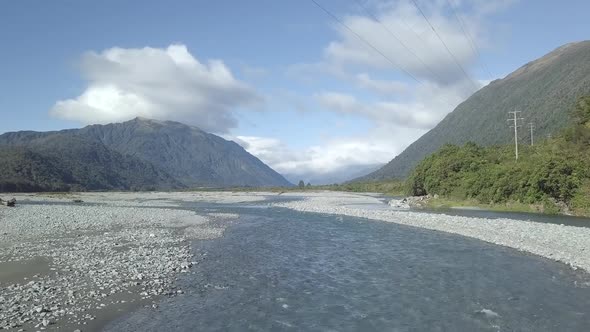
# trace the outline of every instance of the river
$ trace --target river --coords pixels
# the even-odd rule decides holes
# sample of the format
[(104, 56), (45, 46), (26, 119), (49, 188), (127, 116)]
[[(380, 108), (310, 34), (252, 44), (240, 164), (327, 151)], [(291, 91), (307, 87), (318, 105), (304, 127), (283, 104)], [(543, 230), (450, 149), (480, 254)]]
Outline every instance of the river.
[(191, 274), (184, 274), (177, 282), (186, 294), (162, 300), (156, 308), (144, 308), (123, 317), (107, 326), (106, 331), (414, 331), (588, 331), (590, 327), (590, 277), (584, 272), (574, 271), (566, 265), (540, 257), (465, 237), (384, 222), (348, 217), (298, 212), (257, 203), (236, 206), (200, 203), (183, 206), (201, 212), (228, 212), (240, 214), (241, 218), (227, 228), (223, 237), (213, 240), (195, 241), (192, 246), (194, 253), (204, 258)]

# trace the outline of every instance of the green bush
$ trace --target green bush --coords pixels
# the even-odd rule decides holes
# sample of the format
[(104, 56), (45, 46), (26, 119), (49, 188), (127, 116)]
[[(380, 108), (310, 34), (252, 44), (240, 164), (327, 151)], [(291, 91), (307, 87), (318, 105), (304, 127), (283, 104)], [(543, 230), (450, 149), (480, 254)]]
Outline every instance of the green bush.
[[(549, 199), (570, 204), (574, 196), (580, 202), (579, 192), (582, 187), (587, 186), (588, 172), (586, 168), (590, 159), (587, 149), (581, 153), (579, 146), (567, 143), (564, 139), (541, 142), (537, 146), (524, 148), (517, 163), (512, 150), (505, 147), (479, 147), (473, 144), (467, 144), (461, 147), (448, 145), (422, 161), (414, 170), (408, 179), (406, 185), (411, 195), (419, 195), (436, 194), (456, 199), (475, 199), (482, 203), (501, 203), (512, 201), (527, 204), (539, 203)], [(560, 145), (556, 150), (555, 145)]]
[(579, 99), (572, 113), (573, 124), (554, 137), (536, 141), (535, 147), (524, 144), (519, 145), (519, 160), (515, 160), (514, 145), (481, 147), (471, 142), (461, 146), (447, 144), (420, 162), (405, 181), (389, 181), (354, 183), (328, 187), (335, 190), (389, 192), (418, 196), (437, 194), (448, 199), (475, 201), (485, 204), (510, 204), (543, 206), (545, 213), (557, 213), (564, 203), (579, 214), (590, 215), (590, 146), (590, 96)]

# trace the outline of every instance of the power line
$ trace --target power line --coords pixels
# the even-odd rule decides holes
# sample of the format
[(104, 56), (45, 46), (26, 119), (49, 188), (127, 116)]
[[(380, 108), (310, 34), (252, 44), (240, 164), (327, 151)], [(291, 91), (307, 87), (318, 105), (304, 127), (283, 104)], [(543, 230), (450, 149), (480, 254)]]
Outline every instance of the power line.
[[(328, 15), (338, 23), (345, 28), (355, 36), (369, 47), (379, 54), (395, 67), (397, 68), (413, 79), (415, 81), (421, 85), (426, 87), (426, 84), (420, 80), (414, 75), (408, 71), (403, 68), (364, 38), (347, 25), (335, 15), (316, 1), (317, 0), (311, 0), (314, 4)], [(447, 97), (443, 95), (442, 98), (443, 99), (450, 104), (454, 104), (454, 102), (451, 102)], [(417, 35), (415, 31), (411, 31), (421, 39), (419, 35)], [(410, 29), (412, 27), (407, 27)]]
[(417, 0), (412, 0), (413, 3), (423, 17), (431, 28), (437, 37), (443, 45), (452, 58), (456, 64), (461, 70), (468, 80), (473, 84), (477, 91), (480, 87), (475, 82), (467, 73), (463, 67), (456, 58), (442, 38), (431, 23), (422, 10), (416, 1)]
[(397, 36), (380, 20), (364, 5), (362, 4), (361, 0), (356, 0), (357, 4), (373, 19), (377, 22), (395, 39), (411, 54), (434, 76), (441, 81), (442, 81), (441, 77), (436, 73), (414, 52), (401, 40)]
[(417, 33), (413, 28), (413, 27), (408, 24), (406, 20), (401, 16), (397, 19), (404, 25), (405, 28), (414, 34), (416, 38), (423, 42), (424, 44), (428, 44), (427, 43), (422, 37), (421, 34)]
[(452, 0), (446, 0), (452, 10), (453, 13), (459, 23), (461, 29), (469, 43), (472, 49), (476, 54), (480, 60), (481, 65), (488, 74), (491, 80), (493, 76), (488, 68), (484, 62), (476, 42), (472, 37), (468, 30), (467, 30), (463, 20), (457, 12), (455, 8), (454, 4)]
[(386, 55), (364, 38), (356, 32), (328, 10), (322, 6), (315, 0), (311, 0), (314, 4), (341, 25), (372, 49), (379, 54), (394, 66), (402, 71), (411, 78), (418, 83), (424, 85), (424, 83), (412, 74), (403, 68)]

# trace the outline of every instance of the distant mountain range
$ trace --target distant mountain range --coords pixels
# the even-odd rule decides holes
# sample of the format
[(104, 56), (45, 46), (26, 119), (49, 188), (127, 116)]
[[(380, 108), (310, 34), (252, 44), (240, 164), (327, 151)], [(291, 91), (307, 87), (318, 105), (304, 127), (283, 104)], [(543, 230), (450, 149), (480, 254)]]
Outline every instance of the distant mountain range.
[(352, 165), (344, 166), (328, 173), (316, 173), (312, 172), (306, 173), (284, 173), (284, 176), (292, 183), (298, 183), (299, 180), (303, 180), (306, 183), (310, 183), (313, 185), (317, 185), (340, 184), (381, 168), (385, 164), (381, 163), (382, 164), (356, 165)]
[(290, 182), (234, 142), (203, 131), (198, 128), (171, 121), (159, 121), (142, 118), (137, 118), (128, 122), (103, 125), (92, 125), (83, 128), (49, 132), (24, 131), (0, 134), (0, 191), (103, 190), (174, 189), (192, 187), (268, 186), (292, 186)]
[(358, 179), (354, 181), (380, 180), (406, 177), (416, 164), (446, 143), (461, 144), (471, 141), (483, 145), (505, 144), (514, 140), (506, 119), (509, 111), (521, 111), (520, 116), (525, 119), (518, 139), (524, 143), (530, 142), (529, 134), (525, 126), (530, 122), (534, 123), (536, 139), (542, 139), (566, 126), (570, 121), (568, 113), (579, 96), (590, 94), (590, 41), (567, 44), (536, 60), (529, 63), (502, 79), (494, 81), (471, 96), (443, 119), (439, 124), (416, 141), (382, 168)]

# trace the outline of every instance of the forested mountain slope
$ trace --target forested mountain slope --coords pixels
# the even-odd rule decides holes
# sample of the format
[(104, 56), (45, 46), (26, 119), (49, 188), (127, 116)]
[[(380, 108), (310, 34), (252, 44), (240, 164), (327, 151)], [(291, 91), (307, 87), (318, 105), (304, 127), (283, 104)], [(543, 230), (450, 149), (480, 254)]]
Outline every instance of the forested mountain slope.
[[(564, 45), (541, 58), (528, 63), (504, 78), (494, 81), (471, 96), (443, 119), (439, 124), (416, 141), (382, 168), (358, 179), (364, 181), (406, 177), (412, 169), (419, 162), (445, 144), (463, 144), (470, 141), (485, 146), (508, 143), (514, 140), (506, 120), (510, 111), (521, 111), (521, 116), (525, 118), (525, 123), (533, 122), (536, 128), (535, 135), (540, 138), (553, 134), (570, 123), (569, 113), (578, 97), (590, 94), (590, 40)], [(528, 131), (521, 130), (520, 140), (528, 143)]]

